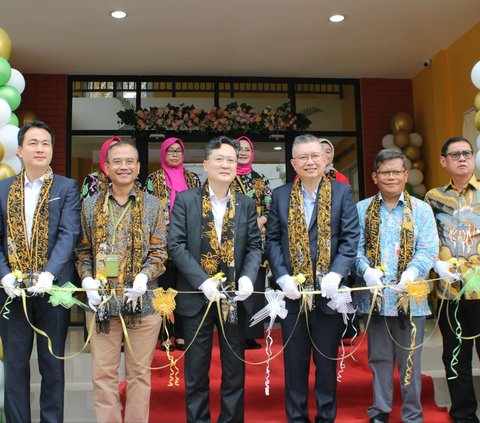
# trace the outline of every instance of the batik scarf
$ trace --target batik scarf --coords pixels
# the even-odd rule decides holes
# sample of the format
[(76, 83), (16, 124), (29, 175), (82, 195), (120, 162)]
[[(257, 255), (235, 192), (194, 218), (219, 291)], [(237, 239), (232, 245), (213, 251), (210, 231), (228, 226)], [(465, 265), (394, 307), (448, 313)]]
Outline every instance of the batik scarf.
[(223, 272), (227, 279), (219, 288), (226, 294), (227, 298), (221, 300), (221, 307), (223, 320), (227, 323), (235, 324), (238, 317), (236, 303), (230, 293), (235, 290), (235, 266), (234, 257), (236, 194), (234, 189), (230, 189), (230, 195), (223, 220), (221, 238), (221, 245), (219, 245), (216, 232), (208, 181), (203, 185), (202, 192), (201, 252), (201, 265), (203, 270), (211, 277), (215, 276), (218, 272)]
[[(381, 224), (380, 211), (380, 200), (379, 195), (376, 195), (371, 202), (366, 212), (365, 221), (365, 243), (366, 255), (372, 268), (378, 268), (382, 265), (381, 261), (380, 240), (380, 228)], [(404, 190), (404, 203), (402, 224), (400, 230), (400, 248), (397, 269), (397, 281), (399, 281), (403, 272), (404, 272), (413, 257), (414, 235), (414, 225), (411, 198), (408, 192)], [(380, 306), (377, 303), (376, 307)]]
[(11, 269), (20, 271), (28, 277), (25, 281), (26, 285), (30, 285), (35, 283), (39, 273), (43, 271), (48, 261), (49, 206), (50, 195), (53, 179), (53, 173), (50, 167), (46, 171), (34, 214), (31, 237), (29, 243), (25, 215), (25, 190), (24, 192), (26, 174), (24, 169), (15, 177), (12, 183), (8, 194), (7, 205), (7, 228), (8, 260)]
[(320, 285), (315, 281), (324, 275), (328, 272), (330, 265), (331, 233), (331, 182), (323, 175), (318, 188), (317, 201), (317, 254), (314, 273), (307, 225), (304, 210), (304, 202), (302, 190), (301, 180), (297, 179), (293, 184), (290, 196), (288, 220), (287, 224), (288, 234), (290, 262), (292, 271), (294, 277), (302, 273), (305, 277), (305, 281), (300, 286), (301, 291), (312, 291)]
[[(120, 309), (121, 315), (125, 316), (127, 325), (135, 325), (140, 319), (142, 310), (140, 297), (139, 301), (127, 303), (124, 293), (124, 288), (132, 286), (135, 276), (140, 273), (143, 261), (142, 237), (143, 233), (143, 192), (138, 186), (134, 184), (135, 195), (130, 208), (130, 235), (127, 241), (126, 256), (120, 257), (118, 282), (115, 287), (117, 295), (122, 295), (122, 305)], [(95, 278), (102, 281), (107, 281), (105, 287), (108, 291), (112, 288), (108, 282), (105, 265), (106, 255), (113, 252), (108, 251), (109, 224), (110, 216), (108, 205), (111, 192), (101, 192), (94, 207), (93, 240), (92, 250), (95, 261)], [(109, 309), (107, 302), (102, 310), (97, 311), (97, 332), (109, 333)]]

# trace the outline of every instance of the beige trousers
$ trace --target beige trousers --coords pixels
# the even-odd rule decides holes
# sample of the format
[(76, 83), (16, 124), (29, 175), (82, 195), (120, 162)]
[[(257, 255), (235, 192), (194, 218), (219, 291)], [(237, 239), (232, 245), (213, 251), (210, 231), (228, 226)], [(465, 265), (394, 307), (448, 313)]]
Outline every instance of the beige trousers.
[[(133, 354), (125, 344), (125, 370), (127, 386), (124, 423), (148, 423), (151, 382), (150, 376), (151, 372), (148, 368), (151, 364), (161, 325), (161, 314), (142, 317), (142, 322), (128, 329), (128, 334), (133, 350)], [(116, 317), (110, 317), (110, 334), (98, 333), (94, 329), (91, 340), (92, 367), (94, 391), (94, 405), (97, 423), (122, 423), (120, 398), (119, 393), (119, 369), (123, 336), (120, 319)], [(93, 313), (86, 312), (87, 328), (94, 317)]]

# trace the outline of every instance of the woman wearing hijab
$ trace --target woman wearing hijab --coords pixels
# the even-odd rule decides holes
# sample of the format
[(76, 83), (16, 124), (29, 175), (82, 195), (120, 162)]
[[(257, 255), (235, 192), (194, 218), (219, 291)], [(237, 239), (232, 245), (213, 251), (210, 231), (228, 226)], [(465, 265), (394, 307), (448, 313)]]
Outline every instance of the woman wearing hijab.
[[(237, 139), (240, 144), (240, 152), (238, 158), (236, 182), (237, 191), (242, 193), (255, 200), (257, 208), (257, 218), (258, 226), (264, 238), (265, 232), (264, 227), (267, 221), (270, 208), (272, 191), (270, 187), (268, 179), (251, 168), (254, 158), (254, 147), (252, 142), (247, 136), (243, 136)], [(264, 335), (263, 325), (258, 324), (250, 328), (247, 321), (245, 349), (256, 349), (262, 346), (254, 340), (256, 339), (262, 339)], [(265, 282), (267, 266), (265, 258), (259, 270), (257, 278), (254, 284), (254, 292), (263, 292), (265, 288)], [(254, 314), (264, 306), (264, 295), (252, 295), (254, 303)]]
[[(198, 175), (183, 167), (185, 148), (181, 139), (173, 137), (167, 139), (162, 143), (160, 151), (160, 169), (149, 175), (146, 182), (145, 190), (160, 199), (164, 211), (168, 222), (175, 200), (177, 193), (181, 191), (202, 186)], [(176, 269), (169, 258), (166, 264), (166, 272), (159, 277), (158, 285), (166, 289), (175, 285), (176, 273)], [(174, 334), (169, 326), (169, 336), (175, 335), (175, 347), (180, 350), (185, 350), (183, 335), (183, 329), (181, 323), (181, 317), (175, 314), (175, 319)], [(169, 339), (162, 335), (163, 342), (162, 349), (172, 351), (174, 348)]]
[(82, 201), (83, 200), (96, 194), (99, 190), (108, 185), (108, 173), (106, 167), (105, 167), (107, 152), (110, 146), (120, 141), (122, 141), (120, 137), (116, 136), (105, 141), (101, 146), (99, 155), (100, 161), (99, 166), (99, 170), (87, 175), (83, 182), (81, 192)]
[(350, 185), (350, 183), (347, 177), (333, 167), (334, 152), (334, 148), (332, 143), (328, 139), (324, 138), (320, 138), (324, 152), (327, 158), (327, 164), (325, 167), (324, 172), (329, 179), (334, 179), (340, 182)]

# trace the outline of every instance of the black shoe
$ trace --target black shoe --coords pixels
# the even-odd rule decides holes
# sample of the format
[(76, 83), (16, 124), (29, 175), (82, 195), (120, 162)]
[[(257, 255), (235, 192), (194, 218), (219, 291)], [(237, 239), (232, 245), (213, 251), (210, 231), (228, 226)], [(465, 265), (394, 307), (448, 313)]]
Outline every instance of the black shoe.
[(184, 343), (177, 343), (176, 341), (175, 345), (175, 349), (181, 351), (185, 351), (185, 347), (186, 348)]
[(261, 344), (258, 343), (254, 340), (256, 339), (246, 339), (245, 342), (245, 349), (259, 349), (261, 348)]
[(371, 418), (370, 419), (370, 423), (388, 423), (388, 419), (389, 415), (388, 413), (380, 413), (375, 416)]
[(162, 343), (161, 348), (162, 351), (167, 351), (167, 347), (168, 349), (168, 351), (171, 352), (175, 350), (175, 348), (173, 344), (169, 344), (167, 345), (164, 343)]

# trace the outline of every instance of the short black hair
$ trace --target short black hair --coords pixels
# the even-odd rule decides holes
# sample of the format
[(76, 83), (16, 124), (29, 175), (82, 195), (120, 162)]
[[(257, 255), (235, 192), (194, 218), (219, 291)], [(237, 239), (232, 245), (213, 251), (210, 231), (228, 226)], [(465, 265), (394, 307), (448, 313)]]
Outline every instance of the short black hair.
[(237, 159), (240, 151), (240, 144), (238, 141), (225, 136), (220, 136), (216, 137), (209, 141), (205, 147), (205, 159), (208, 159), (214, 150), (220, 149), (222, 145), (225, 144), (232, 146), (235, 150)]
[(381, 164), (389, 160), (397, 159), (397, 158), (402, 160), (404, 170), (406, 170), (406, 159), (405, 155), (401, 152), (397, 150), (393, 149), (384, 149), (379, 152), (375, 158), (374, 163), (374, 172), (376, 173)]
[(42, 121), (36, 120), (27, 123), (21, 127), (19, 131), (17, 136), (18, 142), (18, 146), (21, 147), (23, 143), (25, 135), (28, 130), (32, 128), (40, 128), (45, 130), (49, 133), (51, 137), (52, 147), (54, 146), (55, 142), (55, 137), (52, 129), (44, 122)]
[(464, 142), (468, 143), (472, 151), (473, 151), (473, 147), (471, 143), (471, 142), (464, 138), (459, 136), (455, 136), (446, 140), (442, 146), (441, 152), (441, 156), (446, 157), (448, 150), (449, 146), (454, 143), (459, 142)]
[(139, 155), (138, 150), (135, 145), (132, 144), (126, 141), (121, 140), (119, 141), (111, 144), (107, 150), (106, 157), (106, 162), (109, 163), (109, 157), (110, 151), (114, 149), (115, 148), (127, 145), (131, 147), (135, 150), (137, 157), (137, 162), (139, 162)]

